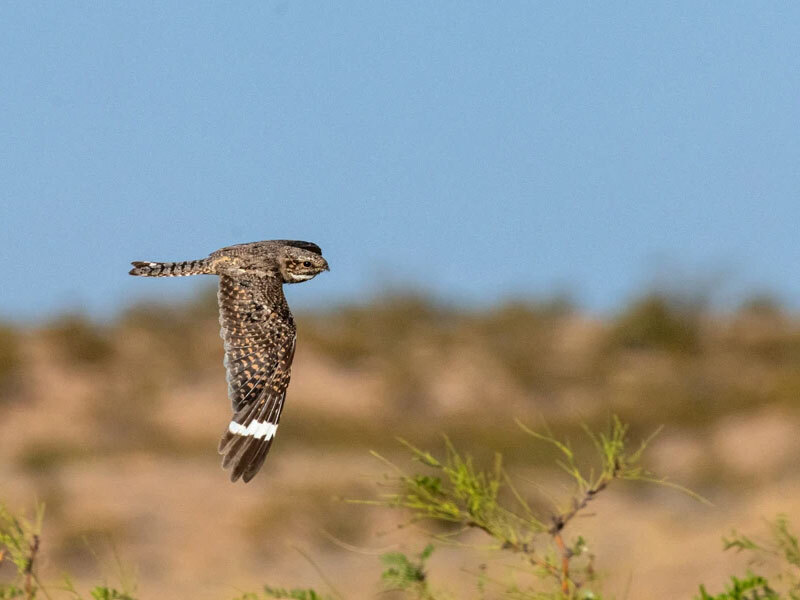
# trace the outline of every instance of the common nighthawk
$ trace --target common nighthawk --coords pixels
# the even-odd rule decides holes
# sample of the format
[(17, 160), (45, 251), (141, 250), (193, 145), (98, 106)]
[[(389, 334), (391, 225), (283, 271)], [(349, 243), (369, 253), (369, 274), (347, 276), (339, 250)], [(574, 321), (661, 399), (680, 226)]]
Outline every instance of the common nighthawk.
[(228, 394), (233, 410), (233, 417), (219, 443), (219, 453), (224, 455), (222, 467), (231, 469), (231, 481), (250, 481), (261, 467), (275, 436), (289, 383), (296, 338), (296, 326), (282, 290), (283, 283), (297, 283), (309, 280), (329, 268), (317, 245), (306, 241), (272, 240), (230, 246), (217, 250), (204, 259), (182, 262), (134, 262), (130, 274), (137, 276), (162, 277), (206, 274), (219, 275), (218, 303), (220, 312), (221, 336), (224, 342), (224, 362), (227, 372)]

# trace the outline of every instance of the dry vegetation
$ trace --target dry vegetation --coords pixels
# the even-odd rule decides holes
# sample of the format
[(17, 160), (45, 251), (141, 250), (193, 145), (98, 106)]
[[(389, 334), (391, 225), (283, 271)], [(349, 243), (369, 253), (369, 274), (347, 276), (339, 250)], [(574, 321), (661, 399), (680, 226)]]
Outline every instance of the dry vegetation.
[[(371, 498), (384, 467), (367, 452), (371, 449), (399, 461), (398, 435), (423, 448), (442, 448), (441, 433), (488, 465), (499, 450), (510, 475), (535, 486), (562, 485), (549, 468), (558, 450), (533, 445), (514, 420), (572, 439), (577, 454), (590, 451), (578, 426), (603, 429), (614, 414), (630, 425), (632, 438), (642, 438), (664, 425), (645, 458), (645, 466), (710, 498), (714, 508), (667, 490), (623, 484), (596, 501), (602, 519), (583, 519), (580, 529), (590, 536), (609, 595), (621, 598), (690, 598), (701, 581), (715, 589), (742, 565), (740, 557), (721, 553), (720, 537), (734, 526), (746, 529), (779, 512), (800, 514), (800, 478), (796, 466), (800, 442), (800, 322), (767, 299), (757, 299), (728, 314), (711, 314), (698, 302), (657, 294), (645, 296), (606, 322), (587, 317), (564, 302), (515, 302), (485, 310), (458, 309), (418, 297), (387, 296), (368, 303), (297, 315), (300, 336), (293, 380), (279, 438), (261, 474), (249, 486), (231, 485), (217, 464), (216, 439), (229, 418), (214, 296), (206, 293), (188, 305), (139, 305), (105, 325), (77, 315), (68, 315), (35, 328), (0, 325), (0, 482), (0, 499), (20, 508), (40, 499), (48, 505), (42, 576), (54, 578), (66, 567), (80, 583), (108, 572), (107, 558), (116, 547), (125, 562), (136, 565), (143, 598), (227, 598), (267, 582), (283, 585), (320, 580), (314, 569), (292, 546), (299, 546), (349, 598), (376, 594), (375, 554), (398, 548), (413, 554), (425, 544), (418, 527), (397, 528), (397, 516), (380, 509), (341, 503), (336, 498)], [(477, 558), (454, 546), (437, 550), (429, 560), (458, 586), (464, 573), (494, 559), (488, 550)]]

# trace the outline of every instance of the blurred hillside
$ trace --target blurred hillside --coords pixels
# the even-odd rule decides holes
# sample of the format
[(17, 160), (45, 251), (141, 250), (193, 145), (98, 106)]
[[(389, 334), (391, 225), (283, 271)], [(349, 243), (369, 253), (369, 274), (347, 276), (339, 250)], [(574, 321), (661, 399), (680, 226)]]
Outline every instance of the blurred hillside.
[[(581, 524), (598, 539), (599, 570), (616, 565), (607, 587), (620, 598), (689, 598), (700, 582), (722, 581), (738, 558), (720, 553), (719, 537), (733, 526), (746, 527), (778, 511), (800, 514), (800, 477), (796, 468), (800, 439), (800, 321), (766, 298), (754, 299), (732, 313), (710, 313), (700, 301), (661, 294), (647, 294), (604, 322), (579, 313), (567, 301), (513, 302), (481, 311), (456, 308), (420, 297), (385, 296), (368, 303), (297, 315), (299, 338), (292, 381), (278, 439), (261, 473), (247, 486), (229, 484), (214, 448), (229, 416), (214, 293), (206, 293), (187, 304), (140, 304), (103, 326), (75, 313), (32, 328), (0, 326), (0, 478), (3, 498), (13, 506), (29, 506), (35, 497), (48, 504), (47, 561), (82, 578), (96, 577), (105, 567), (89, 547), (116, 547), (124, 561), (137, 566), (144, 598), (220, 598), (268, 582), (287, 585), (317, 576), (290, 545), (305, 548), (331, 578), (355, 599), (376, 593), (375, 581), (358, 575), (376, 560), (345, 546), (380, 549), (413, 543), (415, 532), (397, 529), (398, 515), (337, 502), (336, 497), (374, 497), (383, 467), (368, 455), (370, 448), (393, 457), (399, 435), (422, 447), (440, 448), (442, 433), (482, 461), (501, 451), (512, 474), (528, 481), (550, 467), (554, 455), (530, 443), (513, 419), (569, 437), (581, 449), (580, 423), (601, 428), (614, 413), (630, 424), (634, 440), (665, 426), (646, 456), (649, 468), (712, 499), (713, 509), (668, 490), (628, 486), (597, 501), (606, 518)], [(454, 550), (442, 556), (456, 579), (465, 559)], [(687, 562), (688, 545), (697, 555)]]

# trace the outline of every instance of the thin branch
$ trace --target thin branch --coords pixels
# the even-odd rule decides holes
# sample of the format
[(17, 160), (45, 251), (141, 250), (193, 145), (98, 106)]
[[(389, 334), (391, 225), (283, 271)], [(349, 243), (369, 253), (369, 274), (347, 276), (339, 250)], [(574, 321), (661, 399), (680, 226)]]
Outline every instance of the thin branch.
[(599, 479), (597, 483), (585, 490), (582, 496), (578, 498), (573, 498), (573, 504), (571, 509), (553, 517), (553, 523), (548, 530), (548, 533), (553, 536), (559, 533), (580, 511), (584, 509), (593, 498), (600, 492), (604, 490), (607, 486), (615, 477), (614, 475), (605, 475)]
[(569, 585), (570, 581), (569, 576), (569, 563), (571, 556), (571, 551), (566, 546), (560, 533), (561, 532), (554, 534), (554, 539), (561, 555), (561, 570), (560, 574), (561, 590), (564, 595), (569, 595)]
[(36, 589), (34, 586), (34, 572), (33, 574), (34, 565), (39, 549), (40, 539), (38, 534), (33, 534), (29, 548), (29, 552), (23, 573), (25, 578), (24, 589), (27, 600), (33, 600), (35, 597)]

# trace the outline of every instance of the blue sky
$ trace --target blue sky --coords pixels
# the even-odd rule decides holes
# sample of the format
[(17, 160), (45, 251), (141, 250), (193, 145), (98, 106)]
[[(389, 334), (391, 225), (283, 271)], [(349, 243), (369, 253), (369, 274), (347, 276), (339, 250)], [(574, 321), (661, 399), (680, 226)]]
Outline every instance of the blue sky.
[(127, 276), (129, 260), (195, 259), (227, 244), (273, 238), (307, 239), (321, 244), (333, 271), (287, 292), (293, 304), (321, 304), (358, 297), (388, 286), (412, 283), (454, 301), (486, 303), (513, 296), (568, 292), (588, 310), (611, 311), (651, 282), (667, 278), (710, 280), (728, 300), (759, 290), (771, 291), (796, 308), (800, 300), (800, 4), (715, 2), (623, 3), (327, 2), (187, 3), (162, 1), (127, 3), (0, 3), (0, 233), (4, 276), (0, 304), (1, 318), (32, 319), (75, 308), (106, 316), (140, 297), (182, 298), (197, 288), (194, 280), (144, 280)]

